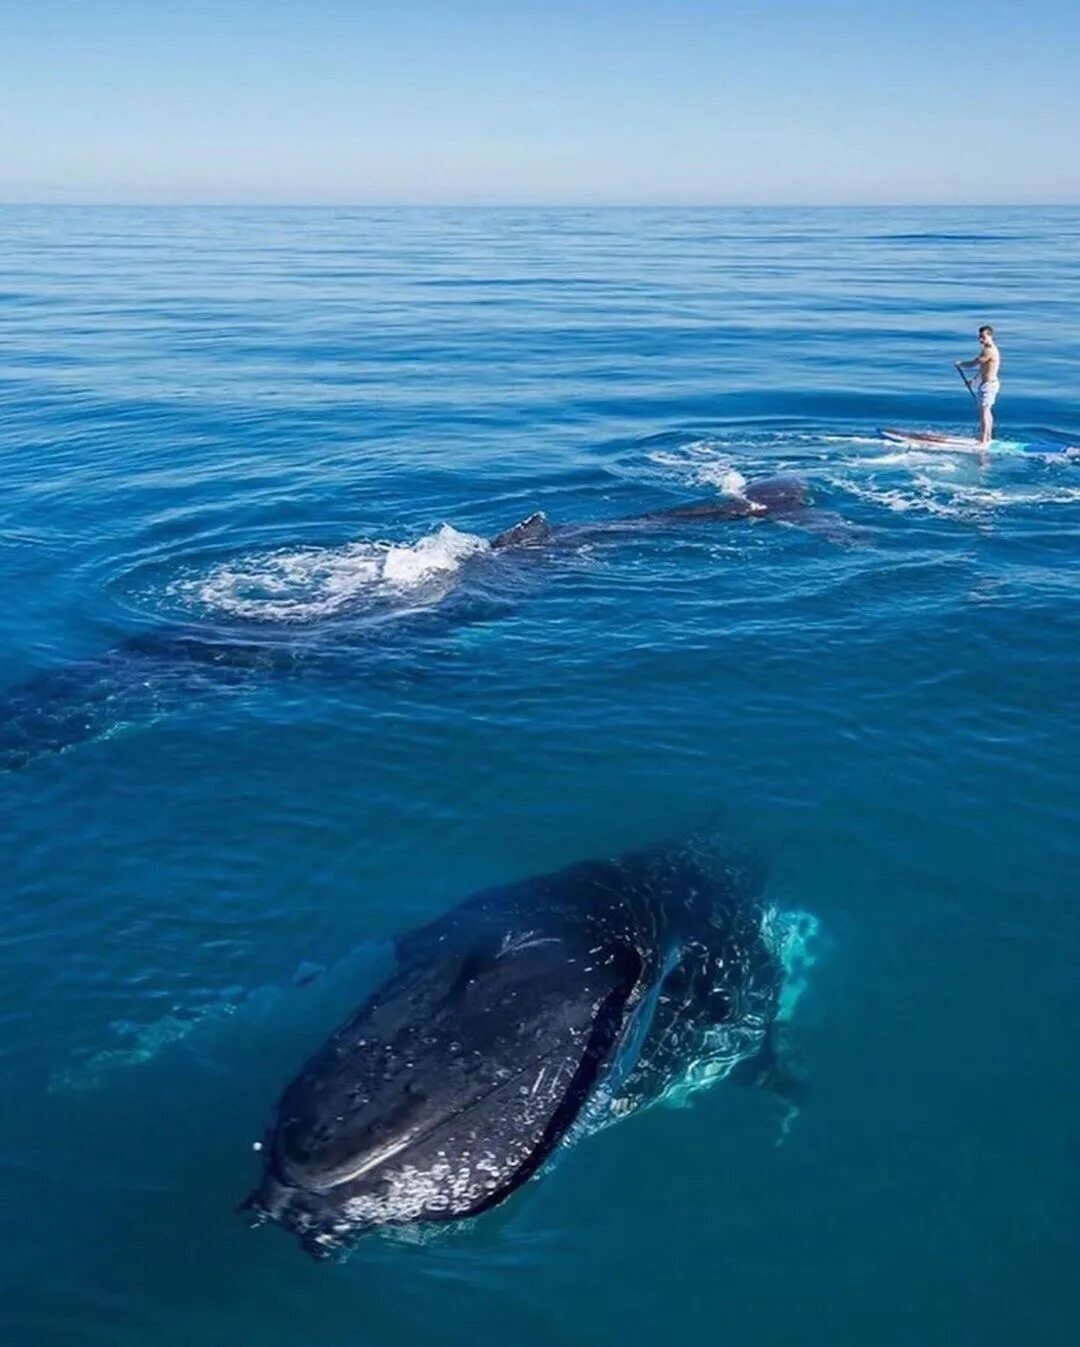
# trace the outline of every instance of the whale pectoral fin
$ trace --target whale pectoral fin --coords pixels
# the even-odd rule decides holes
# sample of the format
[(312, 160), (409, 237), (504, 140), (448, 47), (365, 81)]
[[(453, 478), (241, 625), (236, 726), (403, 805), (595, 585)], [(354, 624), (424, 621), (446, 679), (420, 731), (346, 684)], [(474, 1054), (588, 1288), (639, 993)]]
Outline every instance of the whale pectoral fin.
[(767, 515), (779, 522), (820, 536), (830, 542), (840, 545), (854, 546), (867, 543), (871, 537), (871, 531), (864, 526), (852, 523), (837, 512), (813, 507), (807, 507), (776, 512), (768, 511)]
[(807, 1099), (808, 1087), (806, 1081), (787, 1065), (780, 1056), (777, 1048), (775, 1028), (770, 1028), (763, 1045), (756, 1055), (738, 1064), (731, 1072), (728, 1078), (732, 1083), (758, 1087), (773, 1095), (795, 1110)]
[(809, 1093), (807, 1081), (783, 1063), (774, 1058), (771, 1064), (760, 1074), (755, 1083), (760, 1087), (794, 1109), (798, 1109), (805, 1101)]

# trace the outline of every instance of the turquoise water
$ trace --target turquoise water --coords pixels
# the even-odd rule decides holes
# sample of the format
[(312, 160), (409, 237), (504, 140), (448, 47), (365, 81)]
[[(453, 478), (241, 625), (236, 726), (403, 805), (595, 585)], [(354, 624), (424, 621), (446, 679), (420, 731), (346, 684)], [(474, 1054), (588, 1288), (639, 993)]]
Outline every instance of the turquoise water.
[[(8, 208), (0, 211), (2, 681), (0, 720), (25, 765), (0, 775), (4, 867), (0, 1157), (5, 1341), (13, 1344), (644, 1344), (701, 1339), (737, 1344), (1054, 1344), (1075, 1341), (1078, 880), (1076, 674), (1080, 465), (1063, 461), (907, 451), (876, 436), (889, 423), (971, 433), (970, 403), (950, 363), (973, 353), (976, 324), (995, 322), (1004, 354), (1001, 435), (1075, 443), (1080, 435), (1080, 211), (255, 211)], [(256, 1141), (283, 1084), (369, 985), (390, 937), (480, 889), (688, 832), (714, 820), (769, 862), (774, 902), (816, 914), (822, 933), (789, 1043), (810, 1094), (793, 1123), (769, 1096), (724, 1085), (587, 1138), (503, 1208), (434, 1244), (370, 1238), (344, 1266), (311, 1263), (280, 1229), (248, 1230), (232, 1209), (256, 1181)], [(557, 521), (608, 520), (714, 495), (782, 470), (805, 477), (820, 512), (800, 526), (758, 520), (611, 537), (504, 565), (482, 541), (538, 508)], [(270, 654), (219, 665), (143, 658), (140, 642), (175, 630)]]

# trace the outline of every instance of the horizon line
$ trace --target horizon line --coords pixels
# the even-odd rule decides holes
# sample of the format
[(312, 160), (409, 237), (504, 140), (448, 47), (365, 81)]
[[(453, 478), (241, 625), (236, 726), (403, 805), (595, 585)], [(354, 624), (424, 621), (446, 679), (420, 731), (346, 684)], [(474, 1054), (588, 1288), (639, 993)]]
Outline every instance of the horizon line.
[(778, 201), (654, 202), (620, 201), (530, 201), (494, 200), (489, 202), (467, 201), (350, 201), (318, 200), (304, 201), (195, 199), (183, 201), (95, 199), (73, 200), (24, 199), (0, 200), (0, 209), (10, 208), (263, 209), (434, 210), (443, 209), (466, 210), (765, 210), (910, 209), (1080, 209), (1080, 200), (982, 201), (841, 201), (832, 202)]

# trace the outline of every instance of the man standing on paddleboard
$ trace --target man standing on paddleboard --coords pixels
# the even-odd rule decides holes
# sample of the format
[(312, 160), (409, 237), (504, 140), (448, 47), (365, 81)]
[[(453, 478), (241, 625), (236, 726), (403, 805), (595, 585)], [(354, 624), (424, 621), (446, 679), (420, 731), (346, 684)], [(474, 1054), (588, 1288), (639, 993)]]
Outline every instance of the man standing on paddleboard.
[[(970, 360), (954, 362), (975, 399), (980, 413), (980, 446), (985, 448), (990, 445), (993, 434), (993, 408), (1000, 390), (999, 376), (1001, 363), (1001, 355), (995, 341), (993, 328), (987, 324), (978, 328), (978, 337), (981, 348), (979, 355)], [(963, 373), (965, 369), (978, 367), (979, 381), (974, 387)]]

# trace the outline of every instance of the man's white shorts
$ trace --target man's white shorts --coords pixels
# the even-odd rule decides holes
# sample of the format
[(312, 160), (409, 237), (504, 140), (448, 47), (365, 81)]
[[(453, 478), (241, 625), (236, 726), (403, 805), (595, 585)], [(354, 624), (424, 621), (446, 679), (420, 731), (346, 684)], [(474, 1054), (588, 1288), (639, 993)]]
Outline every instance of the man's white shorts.
[(979, 407), (983, 409), (989, 409), (994, 406), (1000, 389), (1000, 383), (996, 380), (990, 380), (979, 385), (975, 391)]

